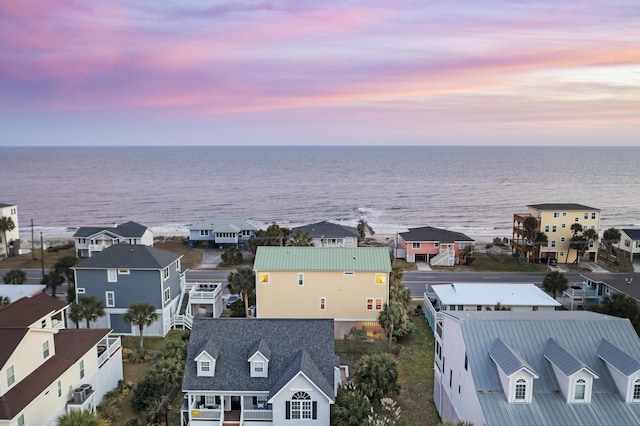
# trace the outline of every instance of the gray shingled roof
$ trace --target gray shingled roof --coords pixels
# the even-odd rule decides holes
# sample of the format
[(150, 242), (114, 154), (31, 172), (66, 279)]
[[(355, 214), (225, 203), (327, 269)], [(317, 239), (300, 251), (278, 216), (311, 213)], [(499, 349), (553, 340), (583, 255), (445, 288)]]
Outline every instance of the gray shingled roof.
[(544, 357), (557, 367), (562, 373), (568, 377), (584, 368), (594, 375), (596, 374), (587, 366), (552, 338), (547, 341), (544, 351)]
[(156, 248), (142, 245), (116, 244), (101, 251), (88, 258), (81, 261), (72, 268), (75, 269), (96, 269), (115, 268), (138, 269), (161, 269), (167, 267), (183, 256), (181, 255)]
[(628, 295), (640, 301), (640, 273), (622, 273), (618, 274), (604, 273), (598, 274), (582, 274), (580, 275), (595, 283), (602, 283), (614, 288), (620, 292)]
[(0, 203), (0, 208), (3, 208), (16, 206), (17, 205), (13, 204)]
[(640, 240), (640, 229), (624, 229), (620, 230), (623, 231), (627, 236), (633, 240)]
[(640, 363), (638, 360), (631, 357), (627, 354), (605, 339), (603, 338), (597, 350), (597, 355), (606, 362), (610, 364), (624, 375), (629, 376), (640, 370)]
[[(334, 368), (340, 364), (334, 352), (334, 324), (332, 319), (265, 319), (243, 318), (197, 318), (194, 322), (191, 333), (182, 387), (184, 391), (206, 390), (213, 391), (269, 391), (271, 396), (299, 372), (303, 372), (330, 398), (334, 398)], [(204, 347), (213, 342), (219, 352), (216, 362), (214, 377), (198, 377), (194, 357), (201, 353)], [(271, 350), (268, 368), (268, 377), (250, 377), (249, 357), (258, 345), (267, 345)]]
[(571, 203), (544, 203), (542, 204), (536, 204), (528, 205), (528, 207), (532, 207), (539, 210), (580, 210), (578, 211), (587, 210), (595, 210), (599, 211), (601, 209), (598, 209), (579, 204)]
[[(539, 426), (572, 425), (608, 425), (637, 424), (640, 420), (640, 404), (626, 404), (605, 369), (605, 365), (596, 354), (603, 337), (634, 359), (640, 360), (640, 340), (628, 319), (623, 319), (585, 311), (566, 311), (546, 312), (542, 315), (538, 312), (484, 312), (447, 312), (443, 313), (459, 319), (466, 352), (477, 393), (487, 424), (494, 426), (509, 425)], [(556, 340), (600, 377), (593, 381), (593, 393), (592, 402), (588, 404), (567, 404), (559, 391), (553, 372), (544, 356), (545, 347), (549, 338)], [(539, 374), (540, 378), (533, 382), (533, 404), (509, 404), (504, 395), (496, 369), (488, 355), (497, 337), (518, 352)]]
[(104, 227), (106, 226), (99, 227), (97, 226), (81, 227), (74, 233), (73, 238), (85, 238), (104, 231), (124, 238), (138, 238), (142, 237), (148, 228), (148, 227), (132, 221), (130, 221), (114, 227)]
[(267, 343), (264, 339), (260, 339), (249, 351), (248, 356), (249, 357), (253, 356), (255, 353), (259, 352), (268, 360), (270, 359), (271, 355), (271, 351)]
[(306, 234), (308, 234), (313, 238), (332, 238), (353, 237), (358, 238), (359, 234), (356, 228), (341, 225), (325, 221), (322, 221), (317, 223), (291, 228), (291, 234), (295, 235), (299, 230)]
[(400, 233), (400, 237), (402, 237), (404, 241), (411, 242), (436, 242), (443, 243), (466, 242), (473, 242), (473, 239), (462, 233), (447, 230), (428, 226), (424, 227), (408, 229), (408, 232)]

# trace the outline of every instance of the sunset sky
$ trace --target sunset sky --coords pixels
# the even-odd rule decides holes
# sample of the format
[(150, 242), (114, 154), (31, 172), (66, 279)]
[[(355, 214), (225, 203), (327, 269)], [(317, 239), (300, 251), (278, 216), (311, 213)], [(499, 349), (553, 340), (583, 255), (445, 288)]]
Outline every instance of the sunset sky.
[(332, 1), (158, 1), (0, 0), (0, 146), (55, 145), (550, 145), (640, 146), (640, 0), (589, 1), (539, 0), (534, 2), (478, 0), (434, 1)]

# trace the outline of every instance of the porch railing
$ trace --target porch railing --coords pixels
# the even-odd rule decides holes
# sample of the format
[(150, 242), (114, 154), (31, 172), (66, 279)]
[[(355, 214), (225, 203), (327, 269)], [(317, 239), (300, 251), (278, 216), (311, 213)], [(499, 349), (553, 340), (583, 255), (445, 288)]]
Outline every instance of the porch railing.
[(98, 365), (101, 366), (114, 354), (121, 348), (121, 342), (120, 337), (107, 337), (102, 340), (98, 345), (98, 351), (99, 355), (98, 358)]

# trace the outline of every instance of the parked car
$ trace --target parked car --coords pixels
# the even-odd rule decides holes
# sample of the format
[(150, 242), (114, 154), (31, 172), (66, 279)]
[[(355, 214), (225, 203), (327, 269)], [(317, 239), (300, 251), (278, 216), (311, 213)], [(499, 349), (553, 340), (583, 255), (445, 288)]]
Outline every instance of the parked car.
[(241, 300), (239, 296), (239, 295), (232, 294), (232, 296), (231, 294), (227, 300), (226, 305), (227, 309), (228, 308), (234, 303), (240, 300)]

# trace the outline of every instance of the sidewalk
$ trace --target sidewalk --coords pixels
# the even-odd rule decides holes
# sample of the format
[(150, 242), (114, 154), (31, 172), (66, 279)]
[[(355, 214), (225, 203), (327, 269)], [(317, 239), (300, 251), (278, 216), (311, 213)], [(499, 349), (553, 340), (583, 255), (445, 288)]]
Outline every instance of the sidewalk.
[(201, 265), (197, 269), (216, 269), (217, 265), (221, 262), (221, 256), (220, 258), (221, 252), (216, 249), (201, 249), (203, 254), (203, 259)]

